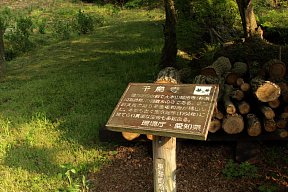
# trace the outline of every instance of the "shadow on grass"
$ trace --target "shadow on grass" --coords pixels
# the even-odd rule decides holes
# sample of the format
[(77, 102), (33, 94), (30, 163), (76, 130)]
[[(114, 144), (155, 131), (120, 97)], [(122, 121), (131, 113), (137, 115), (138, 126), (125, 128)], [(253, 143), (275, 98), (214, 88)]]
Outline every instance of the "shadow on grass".
[(17, 145), (11, 146), (4, 159), (4, 163), (8, 166), (11, 167), (24, 169), (30, 172), (40, 173), (43, 174), (51, 176), (55, 176), (57, 173), (61, 172), (61, 168), (58, 165), (54, 164), (53, 154), (55, 154), (55, 151), (46, 148), (42, 148), (31, 146), (27, 144), (25, 144), (19, 145), (21, 144)]

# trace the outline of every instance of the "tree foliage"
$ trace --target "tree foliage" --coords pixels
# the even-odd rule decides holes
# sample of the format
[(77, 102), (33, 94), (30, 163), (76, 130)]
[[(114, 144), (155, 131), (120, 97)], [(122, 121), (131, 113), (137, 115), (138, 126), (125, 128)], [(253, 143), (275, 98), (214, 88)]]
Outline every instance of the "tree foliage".
[(227, 38), (234, 37), (236, 34), (234, 28), (235, 23), (238, 16), (238, 8), (236, 2), (232, 0), (175, 0), (175, 6), (177, 10), (178, 15), (177, 38), (184, 49), (197, 50), (203, 47), (203, 41), (207, 43), (212, 43), (213, 40), (217, 39), (217, 37), (214, 37), (212, 31), (217, 31), (223, 38)]

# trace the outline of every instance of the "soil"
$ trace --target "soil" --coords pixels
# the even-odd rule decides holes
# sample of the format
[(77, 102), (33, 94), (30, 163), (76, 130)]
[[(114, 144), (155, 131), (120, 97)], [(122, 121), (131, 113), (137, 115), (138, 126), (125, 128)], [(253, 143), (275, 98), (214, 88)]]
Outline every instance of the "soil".
[[(234, 160), (236, 142), (211, 142), (187, 140), (177, 142), (177, 162), (176, 183), (178, 192), (254, 192), (266, 189), (272, 191), (288, 191), (288, 169), (287, 165), (288, 157), (287, 143), (258, 143), (260, 149), (257, 160), (253, 162), (257, 169), (257, 176), (245, 177), (228, 178), (222, 172), (229, 161)], [(117, 154), (111, 156), (111, 162), (104, 166), (100, 171), (95, 174), (91, 174), (89, 178), (92, 183), (91, 187), (91, 191), (100, 192), (153, 192), (153, 169), (152, 146), (150, 141), (145, 142), (126, 143), (115, 148)], [(279, 151), (279, 155), (283, 156), (277, 158), (276, 146)]]

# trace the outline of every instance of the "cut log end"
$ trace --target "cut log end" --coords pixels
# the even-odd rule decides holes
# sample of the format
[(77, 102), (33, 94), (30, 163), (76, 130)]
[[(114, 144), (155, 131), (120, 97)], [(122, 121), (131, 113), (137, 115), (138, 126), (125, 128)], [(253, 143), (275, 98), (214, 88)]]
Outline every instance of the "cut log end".
[(268, 105), (272, 108), (274, 109), (279, 107), (280, 105), (280, 100), (278, 99), (274, 99), (276, 100), (270, 101), (269, 100)]
[(122, 135), (126, 140), (131, 141), (139, 137), (141, 135), (138, 133), (124, 132), (122, 132)]
[(154, 141), (153, 140), (153, 135), (149, 134), (146, 135), (146, 136), (148, 140)]
[(284, 129), (280, 129), (278, 130), (277, 131), (278, 135), (282, 138), (283, 138), (283, 139), (288, 137), (288, 131)]
[(282, 62), (282, 61), (275, 59), (273, 59), (264, 64), (265, 67), (269, 75), (270, 79), (283, 79), (286, 74), (286, 67), (285, 63)]
[(230, 72), (225, 75), (225, 80), (227, 84), (232, 85), (236, 85), (237, 84), (237, 80), (239, 76), (238, 75), (238, 74)]
[(236, 113), (236, 108), (234, 104), (230, 104), (226, 106), (226, 113), (232, 115)]
[(205, 67), (207, 68), (203, 68), (200, 73), (200, 75), (209, 76), (213, 76), (217, 77), (217, 75), (215, 69), (214, 69), (210, 67)]
[(217, 132), (220, 128), (221, 130), (221, 121), (218, 119), (212, 119), (210, 123), (209, 130), (209, 132), (213, 133)]
[(205, 68), (201, 69), (200, 73), (201, 75), (210, 76), (216, 76), (220, 77), (221, 76), (225, 73), (229, 71), (231, 68), (231, 64), (229, 59), (225, 57), (219, 57), (218, 59), (209, 66), (208, 66)]
[(258, 136), (260, 135), (262, 131), (261, 126), (261, 124), (259, 120), (256, 115), (252, 114), (247, 114), (247, 132), (249, 136)]
[(239, 113), (243, 115), (244, 114), (248, 114), (250, 111), (250, 104), (245, 101), (240, 102), (238, 105), (237, 105)]
[(275, 113), (272, 108), (271, 108), (267, 106), (264, 106), (264, 105), (260, 107), (260, 109), (262, 113), (265, 117), (267, 119), (273, 119), (275, 117)]
[(244, 92), (241, 90), (234, 90), (231, 94), (231, 96), (232, 98), (238, 100), (236, 101), (241, 101), (244, 97)]
[(284, 129), (285, 128), (287, 124), (287, 120), (285, 119), (278, 119), (276, 123), (277, 127), (281, 129)]
[(237, 114), (233, 114), (235, 115), (227, 115), (223, 120), (222, 127), (225, 132), (229, 134), (237, 134), (243, 131), (244, 127), (244, 121), (242, 116)]
[(267, 102), (275, 100), (280, 96), (280, 87), (273, 83), (269, 81), (266, 81), (266, 83), (259, 87), (255, 93), (256, 96), (259, 100), (263, 102)]
[(274, 119), (265, 119), (264, 122), (264, 129), (268, 132), (274, 132), (277, 128), (276, 121), (275, 123)]
[(240, 85), (240, 89), (245, 92), (249, 91), (250, 89), (250, 84), (246, 83), (244, 83)]
[(167, 67), (163, 69), (159, 72), (156, 82), (155, 80), (155, 83), (164, 83), (169, 84), (167, 83), (174, 84), (180, 83), (180, 78), (179, 71), (172, 67)]
[(219, 110), (218, 110), (216, 106), (213, 114), (213, 118), (215, 118), (219, 120), (222, 120), (224, 118), (224, 114)]
[(279, 78), (279, 77), (283, 78), (284, 77), (286, 72), (286, 67), (282, 64), (278, 63), (273, 65), (273, 70), (270, 70), (270, 74), (268, 74), (272, 77), (276, 77), (275, 78), (277, 77)]

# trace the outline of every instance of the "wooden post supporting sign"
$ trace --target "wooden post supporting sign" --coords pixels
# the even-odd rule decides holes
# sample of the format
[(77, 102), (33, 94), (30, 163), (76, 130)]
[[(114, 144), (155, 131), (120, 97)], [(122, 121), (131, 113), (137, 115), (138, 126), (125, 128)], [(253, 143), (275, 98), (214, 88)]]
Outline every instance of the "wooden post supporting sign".
[[(176, 137), (166, 137), (154, 135), (153, 138), (153, 162), (154, 184), (154, 192), (176, 192)], [(171, 68), (167, 68), (160, 72), (155, 83), (176, 84), (180, 83), (179, 75), (175, 69)]]
[(176, 137), (171, 137), (153, 136), (153, 157), (154, 179), (154, 191), (157, 192), (176, 192)]

